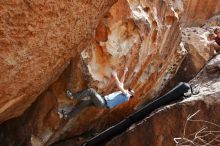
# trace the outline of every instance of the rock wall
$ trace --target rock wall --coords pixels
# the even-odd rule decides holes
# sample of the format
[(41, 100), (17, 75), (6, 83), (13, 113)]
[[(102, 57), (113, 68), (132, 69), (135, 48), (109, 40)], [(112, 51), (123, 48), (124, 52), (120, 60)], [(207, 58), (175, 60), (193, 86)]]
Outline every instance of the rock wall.
[[(11, 120), (13, 124), (9, 124), (9, 128), (14, 128), (14, 135), (5, 139), (9, 133), (3, 131), (1, 144), (8, 145), (6, 144), (15, 145), (19, 143), (25, 145), (31, 141), (37, 141), (34, 139), (40, 139), (41, 144), (46, 142), (50, 136), (51, 130), (55, 129), (62, 121), (58, 115), (58, 96), (64, 96), (64, 92), (65, 86), (61, 89), (65, 84), (67, 80), (61, 80), (65, 82), (61, 85), (59, 80), (70, 76), (64, 72), (64, 68), (78, 62), (81, 51), (87, 46), (89, 41), (94, 33), (96, 27), (102, 17), (116, 1), (114, 0), (107, 0), (103, 1), (93, 0), (76, 2), (74, 1), (28, 1), (24, 0), (14, 1), (8, 0), (0, 4), (1, 9), (0, 16), (1, 34), (0, 49), (0, 106), (0, 123), (23, 114), (19, 119)], [(43, 99), (34, 103), (29, 111), (24, 114), (23, 113), (36, 99), (42, 97)], [(39, 135), (40, 138), (30, 138), (32, 134)], [(57, 94), (60, 90), (63, 95)], [(7, 132), (7, 123), (5, 129)], [(64, 77), (60, 74), (65, 74)], [(79, 78), (78, 83), (81, 83)], [(32, 129), (37, 129), (36, 131)]]
[(213, 32), (213, 28), (220, 25), (219, 20), (219, 16), (220, 12), (219, 8), (220, 4), (220, 1), (210, 0), (205, 1), (193, 0), (186, 0), (180, 1), (176, 0), (171, 2), (175, 11), (177, 12), (180, 17), (180, 21), (182, 33), (182, 41), (186, 50), (189, 52), (185, 57), (181, 66), (175, 77), (172, 80), (168, 88), (175, 85), (178, 81), (187, 81), (191, 80), (206, 63), (216, 52), (219, 53), (219, 47), (214, 45), (210, 45), (208, 39), (208, 35)]
[[(217, 7), (220, 3), (210, 0), (209, 6), (217, 10), (213, 12), (210, 7), (206, 15), (198, 9), (199, 15), (194, 15), (192, 9), (196, 5), (193, 0), (189, 1), (132, 1), (128, 0), (110, 1), (96, 1), (91, 0), (78, 2), (66, 1), (59, 2), (51, 1), (36, 1), (16, 1), (0, 4), (3, 9), (1, 13), (2, 36), (0, 54), (1, 63), (0, 82), (0, 121), (4, 122), (1, 126), (0, 137), (1, 143), (5, 145), (9, 144), (14, 145), (18, 144), (25, 145), (49, 145), (58, 141), (73, 137), (78, 137), (85, 132), (91, 130), (100, 131), (119, 121), (143, 104), (159, 94), (161, 90), (174, 76), (177, 71), (173, 82), (179, 81), (183, 75), (184, 79), (193, 65), (193, 77), (201, 68), (216, 52), (216, 48), (209, 48), (207, 36), (217, 24), (217, 18), (213, 18), (207, 25), (201, 28), (198, 25), (204, 24), (205, 20), (215, 14), (219, 14)], [(66, 121), (57, 114), (64, 109), (68, 109), (77, 105), (77, 101), (68, 99), (65, 94), (65, 89), (69, 88), (76, 91), (89, 87), (95, 88), (100, 94), (105, 95), (117, 90), (111, 76), (112, 69), (116, 70), (120, 77), (123, 73), (124, 66), (130, 70), (126, 76), (125, 86), (133, 88), (136, 93), (134, 99), (111, 110), (104, 110), (93, 107), (89, 107), (80, 112), (77, 116)], [(198, 28), (186, 28), (196, 25)], [(185, 64), (189, 64), (187, 70)], [(22, 115), (18, 118), (10, 119)]]
[(67, 1), (30, 1), (20, 0), (18, 1), (8, 0), (0, 4), (1, 10), (0, 14), (1, 36), (0, 65), (1, 69), (0, 84), (0, 123), (14, 117), (21, 115), (41, 93), (49, 87), (60, 75), (69, 63), (71, 57), (78, 55), (83, 49), (87, 45), (86, 40), (90, 39), (98, 22), (103, 15), (111, 6), (116, 1), (83, 1), (79, 2)]
[(177, 144), (181, 144), (192, 145), (196, 143), (199, 145), (207, 144), (209, 142), (214, 145), (219, 145), (219, 140), (218, 136), (215, 132), (219, 131), (220, 127), (220, 118), (218, 114), (220, 110), (219, 106), (220, 102), (220, 88), (219, 71), (220, 55), (219, 55), (209, 62), (203, 70), (196, 78), (191, 81), (191, 84), (196, 85), (200, 89), (200, 93), (184, 100), (180, 102), (161, 108), (154, 112), (139, 123), (132, 126), (125, 132), (116, 137), (107, 143), (106, 146), (127, 146), (127, 145), (131, 146), (135, 145), (142, 146), (172, 146)]
[[(123, 72), (123, 68), (127, 66), (129, 70), (129, 72), (126, 77), (125, 86), (130, 87), (135, 90), (136, 94), (135, 96), (140, 98), (145, 97), (150, 91), (153, 96), (157, 91), (157, 87), (163, 84), (168, 80), (170, 75), (178, 68), (172, 66), (179, 65), (184, 55), (180, 47), (180, 32), (178, 18), (166, 2), (161, 2), (159, 7), (159, 2), (148, 2), (138, 3), (132, 2), (128, 3), (122, 0), (115, 4), (109, 12), (111, 16), (110, 18), (105, 18), (100, 22), (99, 26), (103, 26), (98, 28), (96, 32), (96, 38), (87, 49), (82, 52), (82, 59), (88, 69), (89, 76), (91, 77), (90, 85), (98, 89), (103, 94), (109, 93), (113, 90), (115, 86), (109, 86), (113, 84), (113, 80), (110, 73), (113, 68), (118, 71), (120, 77)], [(101, 37), (103, 27), (106, 29), (106, 39)], [(150, 90), (154, 88), (155, 91)], [(162, 11), (165, 13), (160, 13)]]
[(202, 1), (198, 0), (186, 0), (178, 1), (180, 0), (176, 0), (172, 3), (174, 3), (174, 8), (177, 8), (180, 13), (182, 9), (183, 10), (181, 14), (181, 25), (185, 27), (200, 26), (202, 26), (206, 21), (208, 19), (213, 16), (218, 15), (219, 15), (220, 11), (219, 6), (220, 8), (220, 1), (212, 0), (206, 0)]

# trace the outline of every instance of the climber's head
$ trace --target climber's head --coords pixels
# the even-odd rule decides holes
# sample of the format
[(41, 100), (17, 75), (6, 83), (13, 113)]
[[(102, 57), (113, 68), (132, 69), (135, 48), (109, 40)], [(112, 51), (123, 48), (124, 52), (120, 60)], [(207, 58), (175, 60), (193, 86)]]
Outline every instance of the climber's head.
[(216, 35), (220, 37), (220, 28), (219, 27), (215, 29), (214, 32)]
[(215, 40), (216, 35), (212, 33), (208, 35), (208, 40)]
[(135, 93), (134, 90), (133, 90), (130, 88), (128, 88), (128, 90), (131, 95), (132, 96), (129, 98), (133, 98)]

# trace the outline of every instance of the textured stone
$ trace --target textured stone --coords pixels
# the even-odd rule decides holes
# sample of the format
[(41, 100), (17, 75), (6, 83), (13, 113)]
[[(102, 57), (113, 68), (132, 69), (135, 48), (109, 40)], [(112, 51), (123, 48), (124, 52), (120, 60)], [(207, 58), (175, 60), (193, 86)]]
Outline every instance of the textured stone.
[(20, 0), (16, 1), (8, 0), (0, 4), (1, 9), (0, 16), (1, 39), (0, 42), (0, 75), (1, 73), (0, 80), (0, 122), (19, 115), (30, 106), (33, 101), (58, 78), (68, 64), (71, 57), (77, 56), (86, 45), (88, 41), (93, 33), (98, 22), (103, 15), (115, 1), (105, 0), (107, 1), (83, 1), (79, 2), (69, 1), (31, 1)]
[(183, 81), (187, 82), (193, 78), (195, 77), (195, 76), (207, 62), (208, 61), (214, 56), (220, 52), (220, 47), (216, 42), (208, 40), (211, 33), (212, 35), (214, 30), (219, 24), (220, 26), (219, 15), (212, 17), (204, 22), (203, 26), (191, 27), (182, 27), (181, 33), (182, 37), (181, 41), (184, 47), (187, 51), (188, 52), (183, 61), (176, 74), (174, 78), (172, 78), (163, 90), (162, 94), (163, 93), (168, 90), (174, 86), (179, 82)]
[[(142, 146), (171, 146), (176, 145), (173, 138), (183, 138), (184, 132), (184, 127), (186, 122), (190, 115), (192, 115), (198, 111), (200, 111), (191, 120), (201, 120), (199, 121), (188, 121), (187, 125), (185, 129), (185, 134), (184, 138), (192, 139), (193, 133), (197, 132), (205, 127), (209, 128), (205, 130), (219, 131), (220, 126), (214, 126), (209, 123), (205, 122), (206, 121), (214, 123), (218, 125), (220, 124), (220, 118), (217, 111), (220, 111), (220, 80), (218, 63), (220, 55), (218, 57), (209, 62), (203, 70), (196, 78), (191, 81), (192, 84), (197, 86), (200, 90), (200, 93), (184, 100), (164, 107), (154, 111), (151, 115), (140, 122), (131, 126), (128, 130), (121, 134), (116, 137), (107, 143), (106, 146), (131, 146), (135, 145)], [(214, 135), (209, 135), (204, 138), (205, 140), (210, 141)], [(217, 70), (211, 73), (207, 72), (211, 66)], [(219, 141), (213, 141), (212, 144), (219, 144)], [(196, 141), (202, 145), (202, 141)]]
[[(93, 128), (97, 130), (101, 130), (113, 124), (132, 112), (137, 104), (144, 102), (157, 93), (161, 86), (163, 86), (172, 76), (178, 67), (182, 60), (185, 52), (179, 47), (180, 39), (180, 33), (178, 19), (175, 14), (165, 2), (162, 3), (162, 9), (156, 8), (157, 13), (162, 10), (166, 12), (165, 15), (172, 16), (174, 20), (168, 24), (167, 20), (163, 20), (164, 14), (158, 15), (151, 10), (148, 11), (151, 12), (152, 18), (148, 18), (145, 11), (136, 7), (133, 3), (129, 4), (126, 0), (121, 0), (113, 6), (109, 12), (100, 22), (96, 30), (95, 38), (81, 54), (81, 72), (83, 73), (88, 86), (95, 88), (100, 94), (105, 95), (115, 90), (115, 87), (111, 73), (112, 68), (116, 69), (120, 77), (123, 72), (123, 69), (126, 65), (129, 69), (129, 75), (127, 73), (125, 85), (134, 89), (136, 93), (134, 100), (115, 108), (111, 111), (92, 108), (85, 109), (79, 116), (72, 119), (61, 125), (54, 133), (49, 141), (56, 141), (65, 137), (77, 135)], [(82, 90), (77, 86), (69, 86), (75, 91)], [(158, 4), (149, 2), (149, 5), (155, 6)], [(133, 15), (140, 11), (141, 13), (134, 17)], [(174, 41), (176, 42), (171, 47), (170, 43)], [(171, 37), (167, 41), (165, 37)], [(172, 37), (170, 32), (173, 32)], [(165, 62), (164, 60), (170, 60)]]
[(220, 8), (220, 1), (216, 0), (206, 0), (202, 1), (198, 0), (184, 0), (180, 1), (178, 0), (174, 0), (175, 6), (174, 4), (174, 8), (178, 9), (176, 11), (180, 10), (181, 20), (181, 25), (185, 27), (198, 26), (202, 26), (206, 21), (208, 19), (213, 16), (218, 15), (219, 15), (220, 11), (219, 6)]
[[(208, 11), (206, 15), (200, 11), (204, 9), (196, 9), (196, 16), (190, 6), (202, 5), (200, 1), (160, 1), (132, 1), (120, 0), (111, 7), (115, 1), (99, 1), (88, 0), (79, 2), (67, 1), (46, 1), (15, 1), (0, 4), (2, 9), (1, 28), (0, 35), (4, 36), (0, 40), (2, 46), (0, 50), (0, 106), (0, 122), (24, 114), (20, 117), (7, 121), (1, 125), (0, 138), (1, 143), (14, 145), (18, 143), (24, 145), (48, 145), (56, 142), (59, 146), (65, 138), (80, 137), (78, 142), (76, 138), (72, 141), (78, 145), (84, 141), (80, 136), (89, 130), (100, 131), (116, 123), (134, 111), (135, 107), (145, 104), (160, 93), (162, 88), (168, 83), (177, 72), (174, 82), (184, 79), (190, 74), (192, 78), (215, 52), (207, 44), (207, 35), (218, 23), (218, 19), (213, 17), (209, 22), (205, 23), (206, 19), (219, 14), (218, 8), (219, 2), (211, 0), (207, 9), (214, 8), (215, 12)], [(79, 115), (69, 120), (65, 120), (59, 117), (58, 112), (76, 106), (78, 102), (67, 98), (64, 91), (68, 88), (77, 91), (90, 87), (95, 88), (100, 94), (105, 95), (117, 90), (110, 74), (113, 67), (121, 77), (123, 70), (126, 65), (129, 69), (124, 86), (133, 88), (136, 93), (135, 98), (111, 110), (103, 110), (93, 107), (89, 107), (80, 112)], [(22, 15), (13, 16), (21, 11)], [(181, 72), (185, 70), (187, 63), (187, 72)], [(200, 24), (207, 25), (200, 28)], [(181, 66), (181, 62), (186, 57)], [(31, 108), (26, 110), (32, 104)]]

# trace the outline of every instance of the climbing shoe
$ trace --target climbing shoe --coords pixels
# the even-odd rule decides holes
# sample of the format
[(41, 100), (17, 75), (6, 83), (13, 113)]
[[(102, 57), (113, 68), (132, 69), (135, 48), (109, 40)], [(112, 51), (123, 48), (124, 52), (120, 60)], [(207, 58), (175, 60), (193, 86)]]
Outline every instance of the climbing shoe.
[(62, 118), (67, 119), (68, 117), (68, 113), (66, 111), (62, 110), (58, 112), (59, 118)]
[(68, 119), (69, 117), (67, 112), (63, 111), (62, 110), (63, 117), (64, 119)]
[(69, 89), (67, 89), (66, 92), (67, 96), (71, 99), (73, 99), (73, 94), (71, 90)]

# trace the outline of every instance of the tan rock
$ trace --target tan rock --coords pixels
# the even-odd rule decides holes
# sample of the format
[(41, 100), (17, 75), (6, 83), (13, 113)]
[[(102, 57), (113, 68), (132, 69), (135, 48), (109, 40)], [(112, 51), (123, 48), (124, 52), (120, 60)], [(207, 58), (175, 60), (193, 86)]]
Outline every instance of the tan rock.
[[(182, 13), (180, 14), (181, 16), (181, 22), (182, 26), (186, 27), (193, 26), (201, 26), (205, 23), (207, 19), (211, 18), (212, 16), (219, 15), (220, 11), (219, 6), (220, 8), (220, 1), (212, 0), (207, 0), (203, 1), (197, 0), (182, 0), (182, 2), (183, 6), (180, 4), (175, 7), (179, 8), (181, 11), (183, 7), (183, 9)], [(179, 0), (174, 0), (177, 2), (175, 3), (180, 3)]]
[(51, 85), (58, 78), (69, 63), (70, 59), (76, 55), (86, 46), (88, 41), (93, 33), (100, 19), (103, 15), (111, 6), (115, 2), (114, 0), (96, 1), (83, 1), (79, 2), (71, 1), (33, 1), (35, 0), (27, 1), (20, 0), (18, 1), (7, 0), (9, 1), (0, 4), (1, 9), (0, 16), (1, 39), (0, 42), (0, 75), (1, 73), (0, 80), (0, 123), (11, 118), (21, 115), (41, 93)]
[(214, 56), (219, 53), (220, 47), (215, 41), (211, 41), (209, 38), (210, 35), (213, 34), (214, 29), (220, 24), (219, 21), (219, 15), (212, 17), (204, 22), (203, 26), (191, 27), (182, 27), (181, 31), (182, 35), (182, 44), (187, 51), (188, 53), (185, 57), (174, 78), (172, 78), (163, 90), (165, 90), (161, 93), (165, 93), (168, 90), (174, 86), (179, 82), (185, 81), (187, 82), (193, 78), (195, 77), (195, 76), (208, 61)]
[[(182, 138), (186, 138), (181, 142), (191, 145), (192, 143), (186, 141), (186, 139), (190, 140), (200, 145), (205, 144), (200, 140), (202, 139), (207, 141), (205, 143), (211, 142), (216, 145), (220, 142), (213, 139), (218, 138), (218, 134), (214, 133), (220, 130), (220, 117), (218, 116), (220, 109), (220, 97), (220, 79), (219, 72), (212, 72), (212, 74), (208, 73), (205, 67), (202, 72), (191, 82), (195, 85), (199, 85), (200, 93), (182, 101), (159, 109), (154, 112), (148, 117), (139, 122), (140, 123), (135, 124), (126, 131), (113, 139), (106, 144), (106, 146), (118, 146), (116, 145), (125, 146), (131, 146), (135, 145), (142, 146), (171, 146), (176, 145), (174, 138), (176, 138), (176, 141), (180, 143)], [(219, 56), (206, 65), (208, 66), (211, 65)], [(200, 133), (199, 131), (203, 129), (203, 128), (207, 128)], [(198, 133), (197, 138), (194, 134)], [(210, 131), (209, 134), (205, 131)]]
[[(135, 107), (145, 104), (160, 93), (162, 88), (171, 80), (179, 68), (181, 73), (185, 68), (185, 62), (189, 64), (188, 70), (193, 69), (193, 72), (189, 74), (193, 77), (213, 54), (213, 50), (207, 46), (206, 37), (203, 33), (212, 32), (208, 28), (212, 29), (215, 26), (210, 26), (199, 28), (194, 28), (199, 32), (194, 32), (193, 26), (197, 26), (204, 23), (207, 19), (215, 15), (219, 14), (218, 8), (219, 2), (212, 0), (208, 1), (209, 5), (202, 4), (202, 9), (206, 6), (209, 11), (205, 14), (201, 8), (195, 10), (199, 15), (194, 15), (194, 9), (197, 4), (201, 5), (201, 1), (132, 1), (120, 0), (107, 12), (111, 6), (116, 1), (89, 1), (72, 2), (47, 2), (21, 1), (1, 4), (3, 9), (3, 14), (1, 25), (0, 35), (4, 36), (0, 41), (4, 49), (0, 49), (0, 106), (0, 121), (2, 122), (13, 117), (17, 117), (25, 111), (23, 115), (18, 118), (8, 121), (1, 126), (0, 137), (2, 143), (16, 145), (16, 142), (26, 145), (32, 143), (32, 145), (48, 145), (61, 140), (71, 137), (75, 137), (83, 133), (92, 129), (100, 131), (116, 123), (134, 111)], [(105, 95), (116, 90), (115, 85), (110, 75), (113, 68), (117, 70), (120, 77), (126, 65), (129, 69), (125, 86), (132, 87), (136, 92), (135, 98), (128, 102), (117, 107), (112, 110), (102, 110), (92, 107), (85, 109), (74, 118), (69, 120), (62, 119), (58, 112), (63, 109), (75, 106), (78, 103), (67, 98), (64, 91), (69, 88), (75, 92), (90, 87), (95, 88), (100, 94)], [(173, 81), (177, 81), (188, 76), (184, 72), (179, 77), (179, 71)], [(190, 37), (182, 35), (181, 30), (191, 35)], [(20, 12), (26, 15), (12, 16)], [(81, 137), (79, 141), (74, 141), (78, 144), (84, 140)], [(180, 65), (186, 55), (186, 60)], [(34, 22), (31, 26), (27, 24)], [(210, 10), (216, 10), (214, 13)], [(26, 110), (32, 103), (31, 107)], [(188, 56), (186, 48), (189, 52)], [(17, 26), (13, 25), (15, 22)]]

